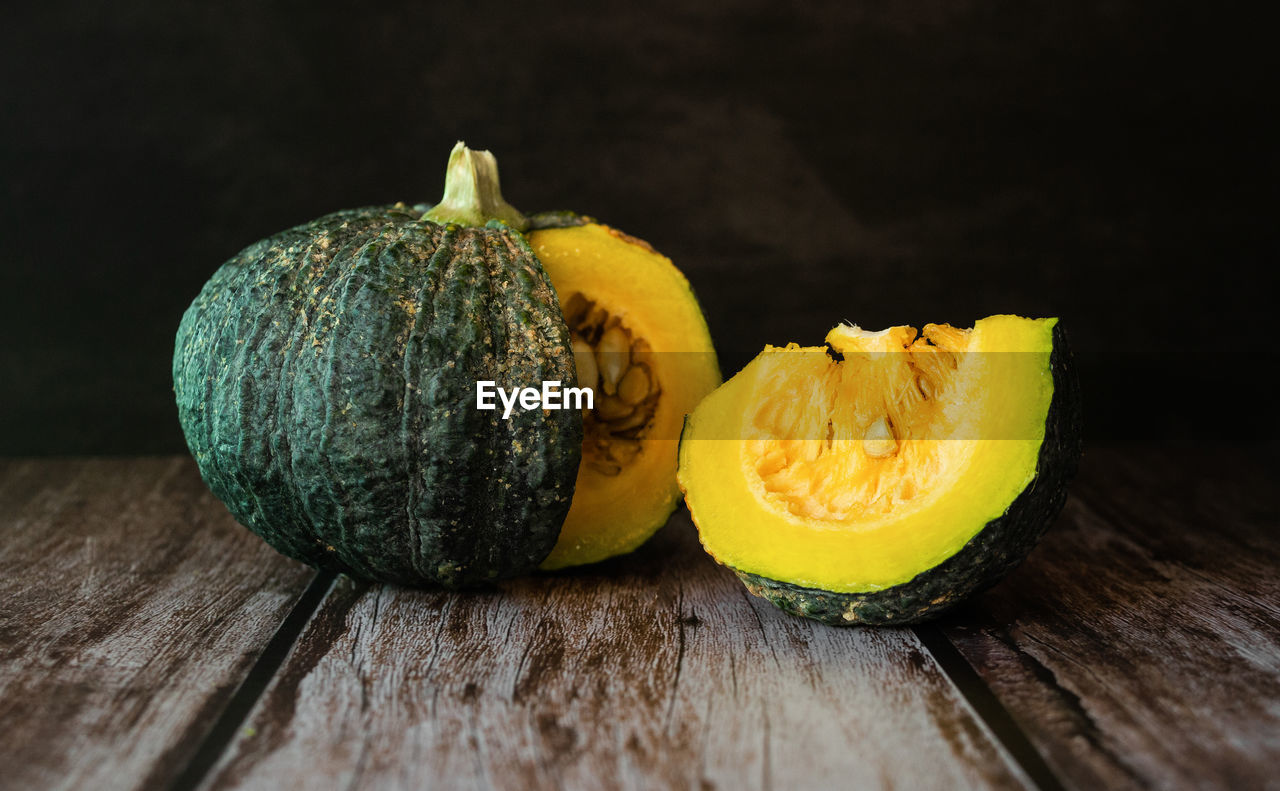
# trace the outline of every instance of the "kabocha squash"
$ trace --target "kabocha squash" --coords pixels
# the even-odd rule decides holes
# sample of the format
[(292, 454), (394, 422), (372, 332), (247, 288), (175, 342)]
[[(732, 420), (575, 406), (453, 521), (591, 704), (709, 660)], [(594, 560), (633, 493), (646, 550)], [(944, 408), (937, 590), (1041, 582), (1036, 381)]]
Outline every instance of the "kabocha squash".
[(827, 347), (770, 347), (701, 403), (687, 420), (680, 449), (679, 480), (704, 547), (717, 561), (733, 569), (751, 591), (787, 611), (837, 625), (913, 623), (931, 618), (999, 580), (1026, 556), (1061, 509), (1081, 450), (1078, 387), (1064, 333), (1057, 321), (993, 315), (967, 330), (941, 325), (898, 327), (876, 333), (841, 325), (827, 334)]
[[(674, 473), (682, 416), (721, 381), (706, 325), (687, 282), (671, 262), (641, 241), (569, 212), (525, 216), (502, 200), (493, 157), (458, 144), (450, 158), (444, 198), (435, 207), (395, 205), (337, 212), (251, 245), (220, 268), (185, 313), (176, 340), (173, 375), (181, 425), (204, 479), (235, 517), (282, 553), (315, 566), (374, 580), (461, 587), (547, 568), (593, 562), (634, 549), (662, 525), (680, 499)], [(508, 389), (556, 380), (574, 386), (582, 369), (581, 385), (596, 388), (594, 410), (480, 411), (476, 383), (488, 380)]]
[(400, 204), (333, 213), (251, 245), (220, 268), (188, 309), (178, 332), (172, 373), (183, 432), (205, 480), (234, 516), (280, 552), (307, 563), (368, 579), (459, 587), (530, 572), (550, 553), (569, 507), (581, 454), (582, 420), (577, 410), (516, 410), (509, 418), (476, 408), (477, 380), (524, 386), (554, 380), (573, 385), (574, 361), (568, 332), (549, 279), (519, 229), (524, 219), (501, 199), (493, 157), (458, 147), (451, 158), (445, 201), (427, 213)]
[(576, 357), (579, 385), (595, 388), (595, 408), (584, 415), (586, 437), (573, 502), (558, 542), (543, 568), (552, 569), (598, 561), (635, 549), (664, 524), (681, 499), (675, 476), (678, 442), (684, 416), (721, 382), (719, 369), (707, 326), (688, 282), (671, 261), (644, 242), (603, 225), (567, 214), (533, 218), (542, 227), (529, 233), (530, 243), (547, 271), (561, 299)]

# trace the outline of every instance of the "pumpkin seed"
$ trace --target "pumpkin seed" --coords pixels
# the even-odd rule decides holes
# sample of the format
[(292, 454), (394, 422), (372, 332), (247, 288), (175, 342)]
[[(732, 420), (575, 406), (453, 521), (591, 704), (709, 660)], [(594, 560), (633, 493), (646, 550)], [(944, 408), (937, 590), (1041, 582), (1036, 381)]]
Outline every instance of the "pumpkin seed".
[(898, 448), (897, 442), (885, 417), (881, 417), (870, 425), (864, 433), (863, 442), (864, 451), (870, 456), (876, 458), (884, 458), (894, 455)]
[(603, 333), (596, 348), (596, 356), (601, 375), (602, 385), (605, 392), (611, 395), (616, 392), (616, 385), (630, 364), (630, 345), (626, 331), (619, 326), (615, 326)]
[(599, 374), (593, 349), (582, 337), (576, 334), (571, 334), (571, 342), (577, 370), (578, 388), (590, 388), (594, 391), (598, 386)]
[(621, 435), (625, 432), (642, 427), (648, 423), (652, 415), (643, 410), (637, 410), (628, 415), (613, 421), (609, 421), (608, 425), (610, 432), (616, 435)]
[(617, 391), (618, 397), (628, 404), (638, 404), (648, 395), (650, 388), (650, 382), (646, 365), (632, 365), (618, 382)]
[(617, 421), (629, 417), (634, 412), (634, 407), (624, 402), (615, 396), (606, 395), (596, 400), (595, 411), (598, 417), (607, 422)]

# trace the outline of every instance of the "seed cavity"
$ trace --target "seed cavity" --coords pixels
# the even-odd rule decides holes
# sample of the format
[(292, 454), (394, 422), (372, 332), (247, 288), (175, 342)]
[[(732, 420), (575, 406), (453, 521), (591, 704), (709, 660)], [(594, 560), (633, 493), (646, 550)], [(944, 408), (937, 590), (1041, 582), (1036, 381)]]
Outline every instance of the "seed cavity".
[(571, 328), (581, 324), (590, 306), (581, 293), (573, 293), (565, 302), (562, 309), (566, 322)]
[(576, 362), (579, 387), (592, 387), (595, 392), (594, 409), (584, 412), (584, 432), (583, 463), (596, 472), (608, 476), (616, 476), (643, 452), (642, 440), (651, 425), (661, 393), (654, 371), (652, 348), (646, 340), (636, 335), (621, 320), (578, 291), (564, 301), (563, 312), (571, 334), (572, 347)]

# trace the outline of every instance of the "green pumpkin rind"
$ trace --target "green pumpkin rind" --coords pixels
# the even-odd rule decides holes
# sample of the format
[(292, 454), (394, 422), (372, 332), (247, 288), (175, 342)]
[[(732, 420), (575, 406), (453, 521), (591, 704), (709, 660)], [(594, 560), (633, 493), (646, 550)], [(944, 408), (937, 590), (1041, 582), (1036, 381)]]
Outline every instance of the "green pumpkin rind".
[(504, 421), (500, 412), (475, 410), (475, 381), (488, 378), (508, 387), (558, 379), (567, 386), (576, 383), (567, 330), (550, 283), (523, 236), (495, 222), (478, 228), (421, 221), (422, 210), (396, 205), (334, 213), (251, 245), (220, 268), (188, 309), (177, 334), (173, 373), (181, 425), (204, 480), (235, 517), (282, 553), (317, 567), (388, 582), (464, 587), (533, 571), (552, 549), (571, 501), (581, 451), (582, 421), (574, 410), (516, 410)]
[(527, 232), (556, 228), (576, 227), (596, 222), (594, 218), (568, 210), (551, 210), (532, 214), (527, 217), (528, 223)]
[(835, 625), (884, 625), (917, 623), (935, 618), (972, 595), (993, 586), (1027, 556), (1059, 514), (1066, 501), (1067, 484), (1075, 474), (1082, 447), (1080, 391), (1070, 348), (1061, 324), (1054, 327), (1050, 366), (1055, 387), (1046, 419), (1045, 436), (1038, 455), (1035, 478), (1000, 517), (990, 522), (951, 558), (904, 583), (874, 592), (840, 593), (799, 586), (733, 569), (751, 593), (766, 599), (784, 611)]

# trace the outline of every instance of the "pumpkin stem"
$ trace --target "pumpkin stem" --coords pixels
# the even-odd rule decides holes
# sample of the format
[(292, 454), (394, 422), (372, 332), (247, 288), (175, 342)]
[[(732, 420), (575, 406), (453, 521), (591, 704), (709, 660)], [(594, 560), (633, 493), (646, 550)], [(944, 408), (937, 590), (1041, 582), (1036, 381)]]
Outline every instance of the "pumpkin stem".
[(492, 220), (498, 220), (518, 230), (524, 230), (528, 225), (527, 218), (504, 200), (501, 194), (496, 158), (488, 151), (473, 151), (460, 140), (452, 150), (447, 167), (444, 193), (441, 202), (424, 214), (421, 219), (443, 224), (452, 223), (470, 226), (482, 226)]

